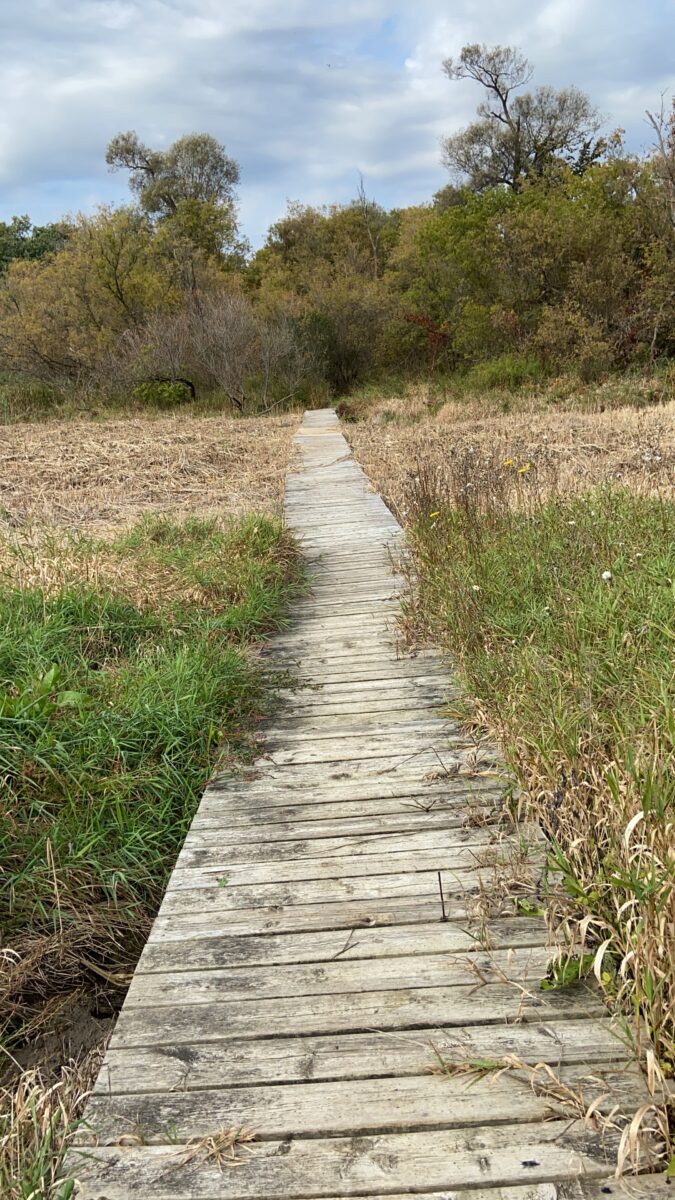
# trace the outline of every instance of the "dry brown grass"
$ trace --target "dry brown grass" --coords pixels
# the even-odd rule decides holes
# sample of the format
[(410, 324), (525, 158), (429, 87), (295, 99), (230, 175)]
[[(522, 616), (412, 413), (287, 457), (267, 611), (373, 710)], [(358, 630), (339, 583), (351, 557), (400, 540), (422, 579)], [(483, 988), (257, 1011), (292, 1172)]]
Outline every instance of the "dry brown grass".
[(50, 1073), (35, 1069), (27, 1069), (9, 1087), (0, 1089), (0, 1187), (3, 1200), (65, 1200), (66, 1194), (59, 1185), (58, 1177), (62, 1156), (72, 1139), (74, 1129), (101, 1064), (104, 1047), (100, 1045), (81, 1057), (69, 1061)]
[(31, 523), (79, 529), (102, 537), (134, 523), (140, 516), (152, 512), (170, 515), (235, 515), (248, 510), (278, 513), (291, 452), (291, 440), (298, 423), (297, 413), (264, 418), (191, 417), (187, 416), (133, 417), (97, 422), (81, 420), (4, 426), (0, 443), (0, 526), (19, 529)]
[[(407, 516), (411, 482), (422, 467), (429, 475), (452, 459), (474, 454), (477, 473), (491, 472), (496, 460), (512, 460), (517, 465), (533, 464), (540, 483), (567, 495), (613, 479), (640, 490), (675, 496), (675, 402), (643, 410), (627, 407), (597, 412), (550, 412), (532, 411), (478, 416), (478, 401), (467, 407), (464, 403), (448, 402), (434, 415), (421, 411), (419, 399), (392, 401), (374, 407), (366, 419), (344, 427), (360, 463), (384, 498), (404, 520)], [(382, 415), (388, 411), (398, 414), (395, 421)]]

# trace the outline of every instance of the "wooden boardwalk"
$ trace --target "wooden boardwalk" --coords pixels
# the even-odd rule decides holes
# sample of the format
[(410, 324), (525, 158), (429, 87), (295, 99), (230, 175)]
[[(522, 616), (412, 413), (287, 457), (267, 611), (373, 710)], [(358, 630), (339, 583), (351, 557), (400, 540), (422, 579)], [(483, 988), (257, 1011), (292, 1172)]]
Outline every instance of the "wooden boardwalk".
[[(66, 1173), (76, 1178), (81, 1200), (225, 1200), (365, 1196), (398, 1199), (420, 1192), (445, 1200), (601, 1200), (611, 1196), (666, 1197), (665, 1185), (654, 1177), (622, 1184), (612, 1178), (619, 1133), (580, 1121), (574, 1107), (532, 1089), (526, 1075), (433, 1073), (442, 1060), (455, 1065), (512, 1054), (530, 1064), (549, 1062), (563, 1083), (606, 1112), (617, 1103), (631, 1114), (645, 1096), (596, 994), (583, 986), (547, 993), (538, 987), (549, 957), (543, 924), (495, 901), (478, 919), (481, 886), (490, 896), (496, 859), (522, 867), (521, 841), (498, 831), (499, 789), (490, 752), (477, 753), (460, 729), (437, 711), (452, 690), (440, 660), (431, 654), (397, 659), (391, 627), (403, 581), (392, 574), (391, 555), (403, 534), (352, 458), (331, 410), (306, 414), (298, 439), (301, 467), (287, 480), (286, 515), (312, 565), (314, 589), (298, 606), (294, 626), (273, 643), (271, 661), (302, 676), (305, 686), (287, 692), (255, 767), (209, 785), (190, 831), (127, 998)], [(225, 1130), (253, 1129), (257, 1141), (234, 1147), (236, 1166), (228, 1165)]]

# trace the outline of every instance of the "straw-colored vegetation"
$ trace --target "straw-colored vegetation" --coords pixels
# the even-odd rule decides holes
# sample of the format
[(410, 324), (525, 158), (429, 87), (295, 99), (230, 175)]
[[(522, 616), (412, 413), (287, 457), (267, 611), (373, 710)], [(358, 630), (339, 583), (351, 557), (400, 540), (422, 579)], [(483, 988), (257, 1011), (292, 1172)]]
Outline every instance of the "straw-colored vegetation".
[(566, 494), (580, 492), (590, 485), (610, 481), (623, 483), (635, 490), (672, 495), (675, 488), (675, 371), (632, 377), (611, 377), (602, 383), (584, 386), (570, 379), (535, 390), (492, 392), (441, 390), (427, 386), (399, 389), (394, 395), (361, 393), (344, 404), (345, 430), (361, 463), (393, 508), (405, 519), (410, 500), (410, 484), (422, 464), (426, 470), (442, 467), (466, 453), (474, 454), (477, 464), (491, 465), (494, 458), (535, 465), (539, 489)]
[(209, 516), (247, 512), (253, 504), (258, 512), (278, 513), (297, 415), (292, 413), (264, 419), (235, 419), (220, 415), (211, 418), (186, 415), (131, 416), (120, 420), (20, 423), (3, 427), (0, 448), (0, 530), (23, 530), (27, 523), (47, 524), (105, 534), (126, 526), (150, 511), (167, 515)]

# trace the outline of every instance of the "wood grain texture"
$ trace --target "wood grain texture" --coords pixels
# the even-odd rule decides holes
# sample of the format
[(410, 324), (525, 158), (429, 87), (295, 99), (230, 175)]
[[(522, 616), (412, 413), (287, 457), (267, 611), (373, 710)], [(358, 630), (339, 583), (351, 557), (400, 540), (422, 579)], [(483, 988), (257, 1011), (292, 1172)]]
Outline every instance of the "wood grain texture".
[[(522, 892), (536, 912), (544, 850), (537, 829), (512, 824), (510, 789), (496, 746), (474, 743), (450, 715), (458, 687), (432, 649), (407, 656), (397, 644), (396, 616), (406, 580), (394, 570), (403, 532), (354, 461), (332, 411), (306, 413), (297, 441), (300, 465), (287, 477), (286, 522), (298, 534), (314, 585), (299, 601), (291, 624), (259, 656), (276, 689), (275, 713), (260, 727), (259, 755), (251, 766), (219, 771), (207, 786), (143, 953), (77, 1138), (63, 1168), (80, 1200), (347, 1200), (347, 1196), (409, 1200), (423, 1192), (430, 1200), (604, 1200), (604, 1196), (666, 1200), (665, 1182), (657, 1176), (622, 1183), (611, 1176), (622, 1125), (646, 1098), (644, 1085), (594, 987), (584, 982), (552, 992), (539, 987), (551, 956), (544, 920), (519, 913), (516, 898)], [(543, 1063), (586, 1104), (597, 1099), (598, 1113), (614, 1111), (614, 1124), (604, 1132), (598, 1119), (584, 1123), (568, 1100), (533, 1087), (529, 1070), (502, 1070), (507, 1055), (531, 1066)], [(252, 1127), (257, 1141), (236, 1151), (234, 1169), (208, 1151), (224, 1130)], [(497, 896), (494, 882), (515, 871), (509, 890)], [(491, 902), (489, 916), (480, 916), (480, 897)]]
[[(335, 1196), (338, 1182), (342, 1196), (385, 1195), (393, 1188), (415, 1191), (423, 1180), (426, 1190), (455, 1188), (458, 1198), (469, 1189), (522, 1185), (525, 1174), (529, 1187), (561, 1179), (576, 1182), (583, 1176), (585, 1184), (609, 1177), (617, 1140), (610, 1135), (604, 1139), (578, 1122), (552, 1121), (427, 1132), (270, 1141), (253, 1146), (251, 1154), (240, 1151), (241, 1165), (234, 1169), (221, 1169), (202, 1153), (189, 1157), (182, 1146), (104, 1147), (75, 1149), (72, 1156), (83, 1200), (127, 1200), (131, 1196), (155, 1197), (159, 1200), (252, 1200), (256, 1197), (269, 1197), (275, 1200)], [(549, 1197), (558, 1200), (558, 1192), (549, 1192)]]

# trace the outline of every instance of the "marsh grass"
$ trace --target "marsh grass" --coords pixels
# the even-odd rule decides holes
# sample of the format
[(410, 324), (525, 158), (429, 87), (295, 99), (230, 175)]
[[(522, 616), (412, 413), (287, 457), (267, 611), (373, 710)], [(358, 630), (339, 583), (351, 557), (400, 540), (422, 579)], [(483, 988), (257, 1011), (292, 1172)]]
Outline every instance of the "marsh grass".
[(550, 862), (562, 883), (549, 896), (549, 909), (569, 958), (592, 954), (591, 964), (612, 1005), (625, 1014), (638, 1049), (646, 1039), (657, 1047), (663, 1072), (672, 1075), (675, 1058), (675, 841), (675, 716), (674, 707), (675, 504), (656, 495), (640, 495), (611, 482), (575, 495), (559, 494), (550, 478), (541, 478), (536, 463), (484, 455), (479, 459), (468, 451), (447, 459), (445, 467), (421, 468), (409, 485), (408, 504), (416, 568), (416, 593), (406, 615), (410, 633), (435, 639), (452, 651), (472, 702), (473, 715), (499, 737), (508, 761), (551, 843)]
[(52, 420), (41, 423), (18, 423), (4, 427), (0, 439), (0, 529), (15, 530), (21, 535), (32, 525), (73, 529), (110, 538), (152, 513), (173, 518), (239, 516), (254, 510), (272, 515), (279, 514), (298, 416), (294, 414), (272, 415), (262, 418), (202, 417), (183, 411), (171, 414), (140, 414), (94, 419), (81, 416), (71, 421)]
[[(66, 1012), (81, 1004), (98, 1014), (113, 1013), (122, 998), (203, 787), (219, 754), (238, 762), (252, 753), (255, 724), (268, 702), (268, 686), (248, 647), (282, 623), (290, 599), (300, 585), (295, 548), (277, 520), (253, 516), (227, 524), (194, 519), (180, 524), (152, 516), (109, 543), (45, 531), (6, 540), (0, 551), (0, 768), (4, 792), (0, 818), (0, 921), (3, 931), (0, 1001), (6, 1089), (4, 1115), (0, 1123), (0, 1184), (3, 1197), (49, 1196), (54, 1152), (78, 1103), (78, 1089), (60, 1076), (14, 1074), (31, 1045), (57, 1032)], [(40, 1167), (39, 1144), (47, 1146)]]

